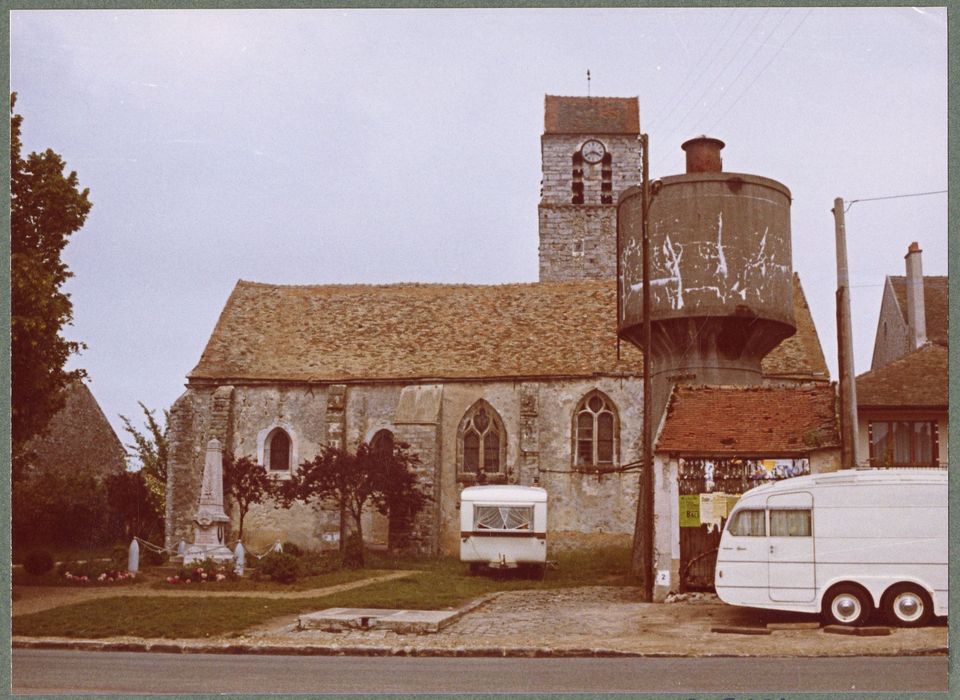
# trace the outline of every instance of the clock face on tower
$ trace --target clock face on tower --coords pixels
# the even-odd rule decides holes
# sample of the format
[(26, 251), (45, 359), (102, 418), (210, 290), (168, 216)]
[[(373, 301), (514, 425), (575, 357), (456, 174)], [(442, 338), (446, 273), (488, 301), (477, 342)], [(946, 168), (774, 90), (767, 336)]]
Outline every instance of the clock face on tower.
[(600, 162), (605, 154), (605, 147), (602, 142), (596, 139), (591, 139), (584, 142), (581, 148), (581, 154), (584, 161), (591, 164), (595, 164)]

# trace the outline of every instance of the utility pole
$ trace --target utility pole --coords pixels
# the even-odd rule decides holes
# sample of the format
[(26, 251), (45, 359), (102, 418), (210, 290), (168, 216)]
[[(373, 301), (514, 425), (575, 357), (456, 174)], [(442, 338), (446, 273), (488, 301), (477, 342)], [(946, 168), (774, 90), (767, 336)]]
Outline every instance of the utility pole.
[(641, 600), (651, 603), (653, 596), (653, 492), (654, 486), (652, 462), (652, 403), (650, 373), (651, 335), (649, 274), (650, 270), (649, 247), (649, 206), (650, 202), (649, 177), (648, 134), (641, 134), (642, 162), (642, 300), (643, 325), (642, 332), (643, 370), (642, 464), (639, 482), (638, 501), (632, 552), (631, 572), (641, 580)]
[(859, 465), (858, 452), (858, 423), (856, 389), (853, 356), (852, 331), (847, 260), (847, 251), (845, 237), (844, 202), (842, 198), (835, 198), (833, 212), (835, 220), (835, 226), (838, 287), (836, 291), (840, 409), (841, 468), (855, 468)]

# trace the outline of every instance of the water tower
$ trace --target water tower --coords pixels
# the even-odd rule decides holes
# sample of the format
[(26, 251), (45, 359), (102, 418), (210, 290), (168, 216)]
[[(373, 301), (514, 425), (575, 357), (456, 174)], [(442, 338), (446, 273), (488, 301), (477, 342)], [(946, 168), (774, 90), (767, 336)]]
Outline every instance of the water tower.
[[(761, 176), (723, 172), (720, 152), (725, 143), (705, 136), (684, 142), (687, 172), (653, 181), (649, 209), (650, 260), (652, 417), (656, 426), (673, 384), (753, 385), (761, 382), (761, 360), (777, 345), (795, 332), (793, 299), (790, 217), (791, 194), (783, 184)], [(620, 194), (618, 206), (621, 312), (619, 335), (642, 347), (642, 190), (634, 186)]]

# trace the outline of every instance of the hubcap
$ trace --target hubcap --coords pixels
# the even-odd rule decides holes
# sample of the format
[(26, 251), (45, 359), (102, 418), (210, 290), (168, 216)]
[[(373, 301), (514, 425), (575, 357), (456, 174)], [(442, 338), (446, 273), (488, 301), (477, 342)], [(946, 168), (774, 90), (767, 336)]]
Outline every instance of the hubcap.
[(913, 621), (919, 618), (923, 613), (923, 603), (915, 593), (909, 592), (898, 594), (894, 601), (894, 612), (899, 619), (906, 621)]
[(840, 595), (833, 601), (832, 608), (835, 617), (842, 622), (848, 622), (857, 618), (860, 613), (860, 603), (854, 596), (846, 595)]

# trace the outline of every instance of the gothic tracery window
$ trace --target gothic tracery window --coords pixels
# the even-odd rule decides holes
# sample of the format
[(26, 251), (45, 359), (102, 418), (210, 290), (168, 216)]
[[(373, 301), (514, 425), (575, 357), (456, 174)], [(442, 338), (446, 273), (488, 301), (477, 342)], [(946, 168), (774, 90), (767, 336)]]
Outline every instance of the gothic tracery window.
[(468, 474), (499, 474), (503, 469), (505, 446), (505, 432), (500, 417), (488, 403), (481, 400), (468, 410), (461, 423), (460, 436), (461, 472)]
[(574, 414), (574, 453), (576, 466), (595, 467), (614, 464), (617, 460), (619, 429), (618, 420), (615, 407), (610, 399), (600, 391), (594, 390), (588, 394), (580, 401)]

